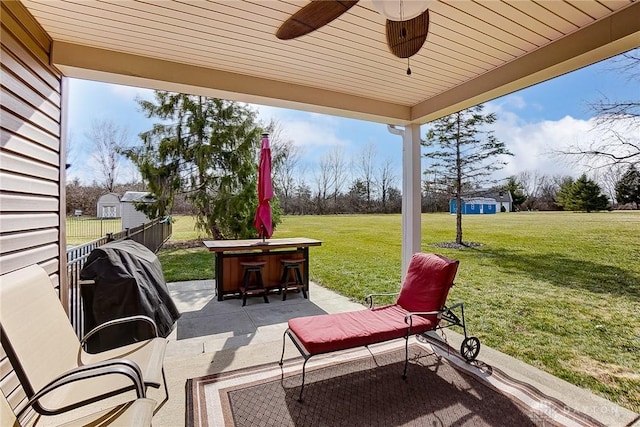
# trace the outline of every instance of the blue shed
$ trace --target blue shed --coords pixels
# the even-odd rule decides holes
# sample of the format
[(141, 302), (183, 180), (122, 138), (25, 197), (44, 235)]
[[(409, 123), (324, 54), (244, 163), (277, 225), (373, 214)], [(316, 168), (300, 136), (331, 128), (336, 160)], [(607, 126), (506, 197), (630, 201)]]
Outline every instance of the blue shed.
[[(462, 214), (496, 214), (496, 200), (488, 198), (480, 198), (464, 199), (463, 197), (462, 202), (463, 200)], [(457, 199), (450, 199), (450, 214), (457, 214)]]

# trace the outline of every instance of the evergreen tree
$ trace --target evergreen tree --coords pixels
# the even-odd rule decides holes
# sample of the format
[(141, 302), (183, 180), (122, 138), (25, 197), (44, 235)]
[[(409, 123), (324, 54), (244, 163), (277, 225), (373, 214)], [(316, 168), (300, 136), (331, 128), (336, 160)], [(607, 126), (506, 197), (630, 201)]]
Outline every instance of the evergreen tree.
[(556, 203), (565, 210), (579, 210), (577, 209), (572, 209), (573, 205), (573, 197), (574, 199), (573, 190), (573, 186), (575, 182), (572, 177), (566, 177), (561, 184), (557, 192), (556, 199)]
[(493, 172), (502, 168), (506, 163), (500, 156), (511, 155), (504, 143), (497, 140), (492, 131), (487, 131), (487, 126), (492, 124), (497, 120), (494, 113), (482, 115), (483, 104), (453, 114), (437, 120), (433, 122), (433, 128), (426, 134), (426, 140), (421, 143), (428, 151), (423, 155), (431, 160), (430, 171), (441, 180), (441, 184), (453, 186), (458, 207), (456, 217), (456, 243), (463, 244), (462, 231), (462, 193), (464, 188), (470, 186), (476, 186), (495, 181), (490, 178)]
[(604, 210), (608, 208), (609, 204), (607, 197), (601, 194), (601, 189), (595, 181), (588, 179), (584, 173), (577, 181), (568, 180), (563, 183), (558, 194), (558, 204), (562, 206), (565, 210), (590, 212), (596, 210)]
[(637, 170), (634, 165), (630, 165), (626, 172), (616, 184), (615, 188), (617, 201), (622, 204), (629, 203), (635, 203), (636, 209), (640, 209), (640, 171)]
[[(256, 121), (256, 113), (246, 106), (235, 102), (193, 95), (156, 91), (154, 101), (138, 100), (139, 104), (146, 116), (158, 120), (151, 130), (140, 134), (144, 145), (127, 151), (127, 155), (138, 167), (156, 201), (150, 208), (156, 216), (169, 215), (176, 191), (184, 191), (196, 212), (196, 227), (215, 239), (256, 237), (257, 231), (252, 225), (257, 205), (257, 167), (262, 129)], [(272, 204), (275, 225), (279, 218), (277, 202)]]
[(523, 187), (517, 180), (515, 176), (512, 176), (507, 178), (507, 183), (505, 186), (505, 190), (510, 192), (512, 199), (513, 203), (513, 207), (519, 207), (526, 201), (527, 197), (524, 193)]

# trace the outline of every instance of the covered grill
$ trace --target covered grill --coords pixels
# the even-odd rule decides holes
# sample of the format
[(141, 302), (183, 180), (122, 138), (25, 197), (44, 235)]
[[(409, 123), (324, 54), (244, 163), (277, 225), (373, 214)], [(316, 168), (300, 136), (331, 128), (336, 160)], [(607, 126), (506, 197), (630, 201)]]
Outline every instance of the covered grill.
[[(110, 242), (95, 249), (90, 254), (80, 274), (81, 280), (91, 281), (82, 285), (81, 292), (85, 314), (85, 332), (107, 321), (134, 315), (146, 315), (155, 321), (159, 336), (166, 337), (170, 334), (180, 314), (168, 291), (160, 263), (156, 255), (144, 246), (132, 240)], [(87, 346), (88, 351), (102, 351), (150, 338), (151, 334), (150, 327), (143, 322), (138, 322), (133, 324), (116, 325), (100, 331), (89, 339)]]

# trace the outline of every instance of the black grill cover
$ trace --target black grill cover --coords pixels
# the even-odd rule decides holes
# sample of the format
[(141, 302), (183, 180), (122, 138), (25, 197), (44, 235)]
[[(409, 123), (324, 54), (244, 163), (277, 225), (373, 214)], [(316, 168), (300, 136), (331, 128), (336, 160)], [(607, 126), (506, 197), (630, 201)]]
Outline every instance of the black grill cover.
[[(81, 291), (85, 313), (85, 332), (109, 320), (135, 315), (146, 315), (156, 322), (159, 336), (166, 337), (170, 334), (180, 314), (169, 294), (160, 263), (156, 255), (144, 246), (132, 240), (124, 240), (111, 242), (94, 249), (90, 254), (80, 274), (81, 280), (94, 280), (94, 285), (82, 284)], [(98, 332), (95, 339), (90, 338), (87, 344), (89, 352), (102, 351), (150, 338), (150, 328), (140, 321), (132, 324), (117, 325)]]

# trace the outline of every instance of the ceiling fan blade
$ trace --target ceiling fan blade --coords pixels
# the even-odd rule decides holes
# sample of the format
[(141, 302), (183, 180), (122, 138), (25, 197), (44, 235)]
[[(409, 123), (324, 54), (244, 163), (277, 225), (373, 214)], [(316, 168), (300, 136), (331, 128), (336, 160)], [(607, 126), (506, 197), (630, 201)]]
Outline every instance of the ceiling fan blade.
[(386, 32), (387, 44), (391, 52), (396, 56), (400, 58), (408, 58), (416, 54), (421, 48), (425, 42), (427, 37), (429, 25), (429, 9), (414, 18), (404, 21), (396, 21), (386, 20)]
[(303, 7), (285, 21), (276, 32), (276, 38), (283, 40), (288, 40), (296, 38), (314, 31), (336, 19), (356, 4), (359, 0), (313, 0), (312, 2)]

